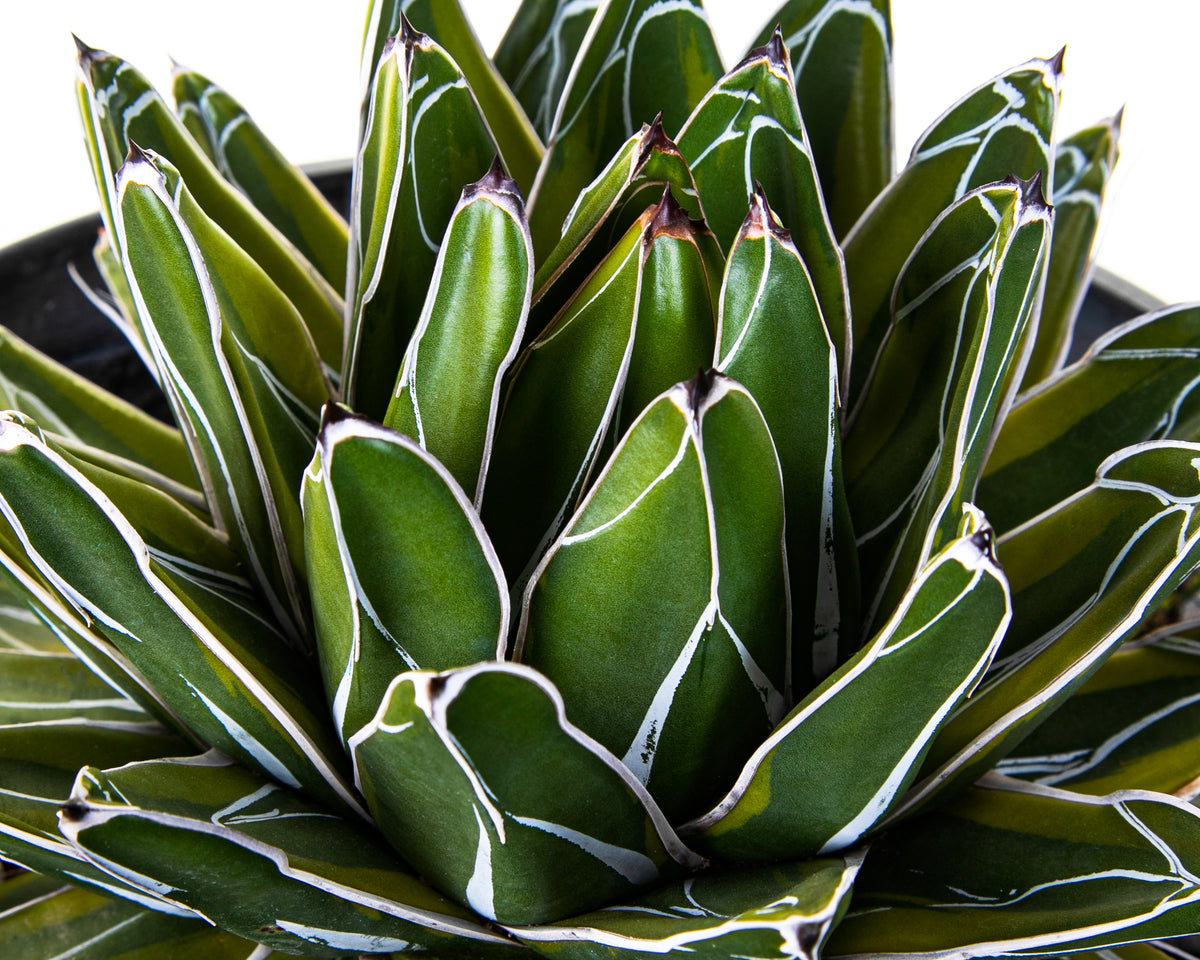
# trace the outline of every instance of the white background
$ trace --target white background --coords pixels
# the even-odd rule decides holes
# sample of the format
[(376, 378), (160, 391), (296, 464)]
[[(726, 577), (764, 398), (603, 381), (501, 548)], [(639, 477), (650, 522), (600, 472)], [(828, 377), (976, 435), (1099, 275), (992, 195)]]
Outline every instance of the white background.
[[(1200, 299), (1200, 47), (1200, 0), (893, 0), (897, 150), (902, 160), (921, 131), (961, 95), (1008, 67), (1068, 44), (1060, 134), (1076, 130), (1127, 106), (1120, 164), (1110, 201), (1100, 254), (1100, 263), (1169, 301)], [(74, 47), (70, 33), (130, 60), (163, 89), (169, 89), (170, 56), (207, 74), (241, 101), (286, 154), (301, 163), (349, 157), (352, 151), (357, 107), (358, 57), (365, 3), (349, 0), (217, 0), (126, 3), (119, 0), (0, 0), (0, 245), (96, 208), (73, 99)], [(707, 0), (707, 10), (728, 65), (736, 61), (782, 0)], [(486, 48), (495, 46), (516, 6), (516, 0), (463, 0)]]

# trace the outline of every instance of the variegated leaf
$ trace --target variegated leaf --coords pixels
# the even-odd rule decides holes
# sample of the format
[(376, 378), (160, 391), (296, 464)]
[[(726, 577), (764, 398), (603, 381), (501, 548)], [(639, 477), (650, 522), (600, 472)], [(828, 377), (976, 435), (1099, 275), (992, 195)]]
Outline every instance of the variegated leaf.
[(992, 533), (978, 517), (969, 517), (962, 534), (921, 571), (894, 615), (861, 651), (805, 698), (757, 749), (728, 795), (709, 813), (682, 828), (685, 834), (703, 831), (695, 841), (701, 851), (734, 860), (795, 858), (838, 851), (856, 843), (887, 815), (913, 780), (938, 728), (979, 682), (997, 650), (1012, 613), (1010, 590), (993, 552)]
[(214, 162), (225, 178), (246, 196), (260, 213), (314, 266), (335, 291), (345, 289), (348, 230), (345, 221), (300, 169), (287, 161), (244, 108), (223, 89), (199, 73), (177, 66), (173, 72), (173, 94), (181, 121), (192, 129), (188, 119), (197, 120)]
[(849, 281), (855, 363), (850, 384), (851, 409), (858, 403), (892, 319), (891, 301), (896, 280), (923, 236), (943, 211), (974, 188), (1008, 177), (1030, 178), (1041, 172), (1047, 195), (1053, 196), (1052, 131), (1058, 105), (1062, 54), (1050, 60), (1034, 59), (994, 78), (959, 101), (920, 137), (906, 166), (869, 207), (842, 242)]
[(140, 326), (135, 303), (119, 255), (113, 248), (106, 229), (102, 226), (98, 231), (97, 240), (93, 248), (93, 261), (107, 291), (107, 297), (90, 287), (71, 264), (68, 269), (75, 284), (94, 306), (110, 320), (126, 339), (160, 388), (162, 384), (160, 375)]
[(921, 773), (922, 779), (910, 792), (899, 812), (908, 812), (950, 787), (971, 782), (1010, 753), (1111, 655), (1172, 592), (1200, 560), (1200, 470), (1200, 444), (1161, 441), (1136, 445), (1116, 453), (1099, 467), (1094, 484), (997, 540), (997, 551), (1012, 588), (1014, 616), (990, 674), (968, 701), (953, 714), (933, 744)]
[(542, 671), (563, 691), (572, 721), (623, 759), (672, 820), (697, 813), (727, 790), (747, 756), (784, 715), (790, 693), (788, 646), (789, 613), (783, 545), (783, 494), (776, 451), (759, 408), (747, 391), (733, 380), (711, 371), (671, 389), (650, 405), (627, 433), (588, 496), (536, 570), (525, 593), (514, 656)]
[(504, 656), (510, 619), (508, 587), (490, 540), (469, 500), (444, 466), (409, 439), (362, 418), (345, 416), (332, 407), (318, 439), (316, 455), (306, 475), (303, 495), (307, 554), (322, 673), (338, 732), (345, 741), (373, 717), (394, 676), (408, 669), (445, 669)]
[(788, 0), (770, 19), (752, 46), (761, 47), (770, 41), (776, 25), (780, 27), (795, 73), (796, 90), (821, 188), (835, 236), (841, 238), (892, 178), (894, 146), (891, 63), (892, 32), (889, 0)]
[(730, 253), (723, 284), (716, 357), (716, 368), (745, 385), (758, 401), (775, 442), (783, 474), (788, 562), (792, 608), (792, 655), (793, 685), (805, 692), (851, 656), (858, 646), (859, 590), (857, 552), (843, 484), (838, 362), (804, 260), (759, 189)]
[(510, 941), (485, 929), (469, 912), (440, 896), (423, 884), (372, 830), (346, 820), (234, 764), (214, 751), (197, 757), (129, 764), (114, 770), (84, 767), (58, 817), (62, 834), (91, 861), (137, 887), (154, 892), (167, 903), (195, 911), (226, 931), (294, 955), (330, 957), (367, 952), (506, 947)]
[(347, 300), (348, 347), (342, 377), (342, 400), (375, 419), (383, 418), (409, 338), (418, 322), (427, 287), (435, 269), (439, 245), (464, 186), (481, 178), (497, 152), (492, 137), (460, 69), (442, 48), (401, 18), (400, 34), (387, 40), (370, 77), (366, 117), (353, 172), (350, 241), (351, 246)]
[(1200, 304), (1182, 304), (1138, 317), (1102, 335), (1081, 359), (1018, 397), (1001, 427), (980, 479), (979, 501), (1001, 533), (1014, 528), (1089, 485), (1097, 466), (1117, 449), (1149, 440), (1164, 439), (1200, 440), (1200, 394), (1193, 395), (1200, 378)]
[[(110, 662), (117, 655), (116, 663), (148, 689), (197, 737), (290, 786), (301, 787), (339, 808), (360, 809), (341, 774), (342, 759), (335, 739), (316, 709), (321, 700), (305, 669), (250, 597), (152, 551), (102, 492), (31, 432), (12, 422), (0, 422), (0, 510), (11, 529), (14, 545), (6, 548), (5, 564), (12, 570), (28, 563), (49, 587), (31, 583), (34, 598), (64, 610), (63, 619), (82, 620), (74, 640)], [(14, 546), (24, 560), (14, 560)]]
[(560, 239), (562, 225), (579, 195), (603, 169), (608, 160), (639, 127), (661, 114), (665, 130), (677, 130), (722, 72), (721, 60), (700, 0), (610, 0), (597, 10), (571, 69), (546, 141), (547, 149), (529, 200), (531, 229), (537, 261), (541, 263)]
[(841, 369), (848, 370), (851, 351), (845, 267), (823, 204), (808, 138), (799, 111), (791, 65), (781, 35), (776, 31), (767, 44), (754, 50), (716, 85), (696, 108), (677, 138), (679, 149), (690, 164), (708, 222), (723, 248), (729, 251), (746, 216), (747, 203), (760, 184), (765, 195), (775, 198), (775, 211), (790, 234), (809, 273)]
[(243, 195), (227, 182), (148, 81), (126, 61), (77, 41), (79, 48), (79, 80), (77, 92), (89, 152), (101, 202), (101, 212), (111, 241), (119, 248), (125, 244), (116, 232), (118, 197), (115, 174), (134, 145), (158, 153), (183, 175), (196, 202), (249, 257), (253, 258), (298, 310), (324, 361), (336, 369), (341, 362), (343, 301), (296, 249)]
[(54, 631), (32, 610), (17, 586), (8, 582), (7, 578), (0, 574), (0, 651), (39, 652), (54, 654), (65, 652), (65, 648)]
[(648, 960), (675, 953), (711, 960), (723, 958), (817, 958), (849, 904), (852, 884), (863, 860), (861, 850), (842, 856), (791, 863), (715, 869), (644, 895), (633, 901), (547, 926), (507, 928), (540, 953), (565, 960), (609, 960), (626, 957)]
[(1200, 811), (1172, 797), (1130, 789), (1098, 799), (991, 775), (946, 806), (894, 829), (873, 847), (855, 884), (853, 907), (833, 934), (825, 954), (830, 957), (962, 958), (1052, 954), (1060, 951), (1095, 950), (1136, 941), (1190, 933), (1200, 926)]
[(485, 917), (515, 924), (542, 923), (598, 906), (704, 863), (681, 843), (640, 782), (612, 754), (568, 721), (560, 694), (546, 678), (526, 667), (510, 664), (479, 664), (444, 674), (406, 673), (395, 678), (374, 719), (353, 737), (350, 745), (358, 784), (385, 835), (410, 863), (436, 886)]
[(1038, 300), (1051, 233), (1051, 214), (1036, 176), (1032, 181), (1010, 180), (973, 190), (941, 215), (911, 256), (897, 282), (890, 325), (860, 405), (851, 411), (845, 449), (846, 490), (858, 540), (866, 625), (879, 624), (890, 615), (915, 572), (956, 533), (962, 515), (961, 504), (972, 500), (993, 433), (1011, 402), (1025, 339)]
[(1047, 274), (1046, 293), (1040, 316), (1037, 338), (1022, 383), (1022, 390), (1028, 390), (1060, 369), (1065, 363), (1071, 344), (1076, 318), (1088, 288), (1095, 263), (1093, 256), (1105, 190), (1117, 161), (1121, 116), (1119, 111), (1113, 118), (1077, 133), (1058, 144), (1055, 153), (1054, 188), (1052, 199), (1055, 210), (1054, 236)]
[(601, 0), (523, 0), (493, 56), (496, 67), (508, 83), (541, 137), (549, 138), (558, 103), (568, 80), (569, 73)]
[(383, 424), (411, 437), (445, 465), (478, 509), (481, 504), (499, 408), (502, 379), (518, 352), (528, 315), (534, 276), (533, 254), (523, 202), (514, 181), (505, 177), (497, 161), (483, 179), (465, 188), (444, 236), (422, 314), (407, 349)]

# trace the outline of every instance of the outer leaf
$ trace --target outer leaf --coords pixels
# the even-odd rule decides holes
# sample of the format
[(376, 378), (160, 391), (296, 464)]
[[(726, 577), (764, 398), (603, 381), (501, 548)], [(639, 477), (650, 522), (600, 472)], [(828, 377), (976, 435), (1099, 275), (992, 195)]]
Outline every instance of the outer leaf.
[(139, 323), (136, 305), (121, 263), (120, 255), (114, 250), (110, 242), (108, 230), (101, 226), (98, 232), (96, 243), (93, 248), (93, 260), (108, 292), (108, 301), (91, 289), (73, 269), (73, 265), (68, 268), (76, 285), (103, 314), (108, 317), (126, 338), (161, 389), (162, 385), (160, 376)]
[(1031, 178), (1041, 171), (1048, 195), (1053, 196), (1051, 138), (1058, 103), (1062, 53), (1051, 60), (1035, 59), (1018, 66), (971, 92), (922, 134), (907, 165), (870, 206), (842, 242), (849, 279), (855, 361), (850, 390), (852, 409), (867, 386), (868, 376), (892, 319), (890, 304), (895, 283), (915, 247), (942, 211), (976, 187), (1007, 177)]
[(957, 532), (964, 502), (971, 502), (993, 432), (1011, 401), (1024, 340), (1038, 298), (1050, 238), (1051, 216), (1037, 178), (1029, 182), (1011, 180), (972, 191), (943, 214), (918, 246), (897, 281), (892, 321), (861, 405), (852, 412), (845, 459), (847, 493), (857, 535), (868, 626), (889, 616), (914, 573)]
[(850, 656), (858, 646), (859, 591), (856, 548), (843, 486), (838, 363), (806, 266), (786, 230), (779, 224), (761, 191), (756, 191), (749, 214), (730, 252), (723, 285), (716, 360), (718, 369), (744, 384), (758, 401), (776, 444), (783, 472), (788, 562), (793, 619), (792, 656), (793, 682), (798, 690), (807, 690)]
[(464, 490), (469, 491), (477, 510), (481, 504), (500, 401), (501, 382), (520, 346), (529, 309), (534, 273), (533, 254), (523, 202), (514, 182), (506, 178), (497, 162), (482, 180), (465, 188), (444, 237), (420, 320), (408, 346), (383, 424), (414, 438), (447, 467)]
[(342, 381), (342, 399), (365, 414), (382, 419), (410, 336), (416, 325), (437, 257), (438, 247), (465, 184), (476, 181), (486, 172), (497, 148), (462, 73), (448, 54), (428, 37), (413, 30), (403, 18), (401, 34), (387, 41), (373, 72), (363, 134), (354, 167), (351, 218), (349, 282), (347, 298), (348, 342)]
[(189, 960), (203, 956), (207, 960), (265, 960), (266, 955), (254, 944), (218, 930), (197, 919), (178, 918), (66, 886), (55, 878), (26, 875), (0, 885), (0, 949), (7, 960), (45, 960), (49, 957), (69, 957), (73, 960)]
[(1200, 811), (1173, 798), (1141, 791), (1124, 791), (1098, 799), (991, 776), (946, 807), (896, 829), (873, 848), (856, 883), (854, 906), (832, 937), (827, 953), (834, 957), (986, 957), (1088, 950), (1195, 931), (1200, 923), (1200, 886), (1195, 875), (1200, 864)]
[[(730, 784), (748, 753), (784, 715), (789, 692), (788, 609), (783, 543), (783, 496), (776, 453), (762, 415), (749, 393), (729, 378), (710, 372), (671, 389), (646, 409), (622, 441), (588, 497), (538, 567), (525, 594), (515, 656), (543, 671), (561, 689), (575, 723), (618, 755), (644, 784), (672, 821), (700, 811)], [(590, 655), (579, 655), (584, 637)]]
[(357, 781), (388, 840), (431, 882), (484, 917), (517, 924), (544, 922), (604, 904), (688, 867), (703, 864), (679, 840), (643, 787), (613, 755), (567, 721), (559, 691), (536, 671), (512, 664), (480, 664), (446, 674), (406, 673), (395, 678), (376, 715), (351, 741)]
[(1200, 445), (1165, 441), (1129, 447), (1103, 462), (1093, 485), (998, 540), (998, 553), (1012, 586), (1014, 617), (990, 677), (950, 719), (934, 743), (918, 783), (900, 810), (905, 812), (955, 784), (971, 782), (1014, 749), (1032, 730), (1081, 685), (1181, 582), (1200, 560), (1200, 479), (1196, 466)]
[(980, 481), (979, 500), (1002, 533), (1025, 522), (1091, 483), (1097, 466), (1117, 449), (1152, 439), (1200, 440), (1200, 395), (1192, 396), (1199, 381), (1195, 362), (1200, 356), (1200, 304), (1172, 306), (1131, 320), (1101, 336), (1080, 360), (1019, 397), (999, 432)]
[(0, 650), (9, 650), (25, 652), (63, 653), (65, 648), (54, 632), (29, 606), (18, 589), (0, 576)]
[(851, 885), (862, 863), (861, 851), (843, 857), (711, 871), (645, 895), (628, 905), (617, 906), (556, 924), (533, 928), (508, 928), (540, 952), (570, 960), (601, 960), (621, 956), (650, 959), (677, 952), (709, 960), (731, 957), (817, 958), (848, 905)]
[(661, 112), (664, 129), (675, 131), (722, 73), (721, 60), (700, 0), (661, 3), (657, 0), (610, 0), (597, 11), (572, 67), (546, 141), (547, 150), (530, 197), (530, 219), (535, 251), (539, 264), (559, 240), (563, 223), (576, 199), (626, 139)]
[(439, 670), (504, 656), (509, 626), (508, 586), (488, 536), (462, 490), (438, 461), (407, 438), (360, 418), (346, 419), (329, 417), (321, 432), (314, 460), (305, 476), (304, 502), (307, 553), (323, 680), (339, 734), (345, 741), (373, 717), (394, 676), (404, 671), (423, 668)]
[(244, 598), (159, 560), (101, 492), (26, 429), (10, 422), (0, 424), (0, 510), (12, 529), (18, 550), (59, 596), (48, 600), (76, 610), (90, 622), (96, 634), (80, 636), (82, 643), (106, 658), (113, 647), (128, 667), (202, 740), (290, 785), (301, 787), (339, 807), (359, 809), (340, 773), (336, 743), (313, 708), (321, 698), (264, 617)]
[(836, 851), (853, 845), (890, 811), (915, 777), (931, 741), (949, 713), (969, 695), (988, 667), (1013, 614), (1008, 585), (994, 555), (990, 530), (973, 518), (961, 537), (941, 552), (922, 570), (898, 609), (877, 635), (853, 658), (803, 700), (754, 753), (729, 794), (709, 813), (683, 828), (685, 832), (704, 831), (697, 840), (700, 850), (735, 860), (793, 858)]
[(77, 92), (106, 228), (118, 247), (124, 245), (115, 231), (117, 198), (114, 175), (134, 145), (160, 154), (181, 172), (200, 207), (267, 273), (299, 311), (324, 361), (336, 368), (341, 360), (343, 302), (288, 240), (240, 193), (225, 181), (200, 147), (142, 75), (122, 59), (79, 43), (79, 84)]
[(798, 100), (808, 133), (813, 158), (835, 236), (842, 237), (892, 178), (894, 145), (892, 93), (890, 0), (788, 0), (770, 19), (752, 46), (766, 46), (778, 24), (794, 65)]
[(240, 104), (224, 90), (199, 73), (177, 66), (173, 72), (173, 93), (181, 120), (198, 119), (214, 162), (225, 178), (247, 196), (256, 208), (281, 232), (336, 291), (345, 289), (348, 230), (345, 221), (299, 168), (287, 161)]
[(342, 819), (211, 752), (198, 757), (133, 764), (111, 770), (84, 767), (60, 816), (62, 834), (91, 860), (133, 884), (193, 910), (225, 930), (291, 954), (321, 957), (343, 956), (346, 951), (373, 952), (506, 945), (505, 939), (484, 929), (466, 911), (432, 892), (392, 854), (374, 833)]
[(1037, 337), (1022, 384), (1023, 391), (1031, 388), (1061, 368), (1065, 363), (1071, 343), (1076, 319), (1095, 266), (1093, 255), (1105, 190), (1117, 160), (1121, 118), (1119, 111), (1112, 119), (1076, 133), (1057, 145), (1055, 153), (1054, 188), (1055, 225), (1053, 243), (1047, 274), (1046, 294), (1040, 317)]
[(496, 67), (511, 87), (537, 131), (544, 139), (549, 137), (559, 100), (567, 83), (569, 72), (601, 0), (523, 0), (493, 56)]
[(83, 717), (98, 723), (125, 721), (142, 721), (146, 719), (138, 707), (112, 689), (69, 652), (61, 648), (57, 652), (0, 650), (0, 726), (32, 722), (44, 723)]
[(810, 275), (842, 371), (849, 369), (851, 345), (847, 308), (849, 300), (844, 263), (822, 201), (811, 150), (798, 106), (790, 62), (780, 34), (776, 32), (766, 46), (755, 49), (714, 87), (692, 113), (677, 139), (680, 151), (690, 163), (709, 224), (724, 249), (729, 250), (745, 217), (747, 201), (761, 182), (766, 195), (775, 198), (776, 211), (784, 227), (788, 229)]

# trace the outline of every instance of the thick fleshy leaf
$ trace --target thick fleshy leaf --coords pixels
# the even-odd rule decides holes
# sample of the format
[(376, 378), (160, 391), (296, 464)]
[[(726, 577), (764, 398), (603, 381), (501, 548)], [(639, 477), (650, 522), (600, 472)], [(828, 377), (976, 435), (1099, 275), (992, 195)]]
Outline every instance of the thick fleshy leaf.
[(299, 493), (302, 473), (309, 460), (320, 407), (331, 398), (331, 389), (298, 315), (276, 285), (192, 201), (188, 189), (167, 165), (135, 152), (119, 172), (117, 220), (124, 260), (144, 331), (165, 382), (183, 412), (215, 523), (227, 533), (286, 633), (299, 641), (308, 635), (308, 616), (303, 588), (303, 548)]
[(1053, 201), (1055, 212), (1054, 233), (1044, 301), (1040, 315), (1038, 333), (1022, 383), (1022, 390), (1030, 389), (1062, 367), (1070, 349), (1076, 318), (1088, 288), (1095, 263), (1092, 255), (1096, 241), (1105, 190), (1117, 160), (1121, 118), (1120, 112), (1112, 119), (1076, 133), (1056, 146)]
[(215, 929), (198, 918), (173, 917), (126, 902), (72, 888), (56, 878), (28, 875), (0, 884), (0, 953), (8, 960), (46, 960), (53, 957), (75, 960), (208, 960), (264, 960), (268, 956), (256, 944)]
[(246, 110), (223, 89), (196, 71), (177, 66), (173, 73), (173, 93), (180, 119), (187, 125), (189, 117), (198, 120), (216, 166), (317, 270), (334, 290), (345, 288), (348, 229), (344, 220), (300, 169), (288, 161), (265, 135)]
[(970, 192), (942, 215), (916, 249), (897, 280), (892, 319), (861, 404), (851, 411), (845, 449), (846, 490), (858, 539), (866, 624), (879, 624), (890, 615), (915, 572), (957, 533), (964, 503), (972, 500), (993, 433), (1011, 402), (1025, 339), (1038, 298), (1051, 234), (1051, 215), (1036, 177), (1027, 183), (1013, 179)]
[(1012, 588), (1014, 616), (991, 673), (942, 729), (926, 760), (921, 780), (906, 799), (901, 812), (922, 804), (948, 787), (973, 781), (1013, 750), (1110, 656), (1174, 590), (1200, 560), (1200, 506), (1199, 444), (1162, 440), (1125, 449), (1102, 463), (1093, 485), (997, 540), (997, 551)]
[(563, 224), (577, 198), (630, 136), (661, 113), (663, 128), (676, 131), (722, 73), (721, 60), (704, 10), (699, 0), (674, 0), (668, 4), (652, 0), (609, 0), (597, 11), (571, 69), (546, 143), (547, 150), (530, 198), (530, 219), (536, 257), (540, 264), (559, 240)]
[(700, 850), (733, 860), (794, 858), (837, 851), (853, 845), (890, 811), (916, 776), (922, 760), (941, 723), (980, 681), (999, 645), (1012, 613), (1008, 585), (994, 555), (991, 531), (973, 516), (961, 537), (934, 558), (919, 575), (894, 615), (859, 653), (806, 697), (757, 749), (728, 795), (709, 813), (683, 828), (685, 833), (704, 831), (695, 841)]
[(826, 954), (831, 957), (990, 957), (1100, 949), (1129, 942), (1190, 933), (1200, 927), (1200, 811), (1170, 796), (1130, 790), (1096, 799), (992, 775), (943, 808), (894, 829), (873, 847), (855, 884), (853, 907), (833, 934)]
[(147, 719), (137, 706), (111, 688), (68, 651), (60, 648), (58, 652), (0, 650), (0, 726), (81, 718), (97, 722), (138, 721)]
[(544, 139), (549, 138), (559, 100), (565, 87), (573, 63), (601, 0), (523, 0), (493, 56), (494, 63), (524, 108), (539, 135)]
[(525, 594), (514, 656), (542, 671), (563, 691), (572, 721), (623, 759), (673, 821), (702, 811), (729, 787), (745, 759), (784, 715), (789, 695), (788, 608), (783, 539), (783, 495), (775, 447), (756, 403), (743, 386), (711, 371), (670, 390), (647, 408), (623, 439), (589, 495), (537, 569)]
[(996, 765), (998, 773), (1087, 794), (1100, 795), (1119, 789), (1143, 789), (1171, 793), (1190, 802), (1200, 793), (1200, 643), (1194, 634), (1168, 635), (1129, 643), (1121, 648), (1011, 755)]
[(115, 174), (134, 145), (165, 157), (184, 177), (200, 208), (268, 275), (299, 312), (324, 361), (337, 369), (342, 352), (343, 304), (338, 292), (325, 282), (303, 256), (238, 190), (228, 183), (143, 75), (122, 59), (79, 43), (79, 79), (77, 94), (101, 204), (101, 212), (112, 242), (122, 248), (123, 242), (116, 229), (118, 199)]
[(544, 551), (585, 494), (594, 472), (623, 430), (655, 396), (711, 361), (715, 321), (714, 303), (721, 266), (714, 239), (702, 224), (692, 222), (667, 190), (659, 204), (646, 210), (552, 323), (525, 350), (514, 365), (495, 444), (488, 495), (484, 503), (485, 522), (516, 591), (520, 589)]
[(924, 234), (947, 207), (973, 189), (1007, 177), (1031, 178), (1041, 172), (1046, 194), (1053, 197), (1052, 132), (1059, 99), (1059, 84), (1062, 54), (1051, 60), (1035, 59), (1018, 66), (974, 90), (936, 121), (919, 139), (907, 165), (870, 206), (843, 241), (849, 282), (855, 363), (850, 384), (851, 409), (858, 402), (892, 319), (891, 301), (896, 280)]
[(778, 24), (795, 70), (796, 89), (822, 191), (836, 237), (842, 237), (892, 178), (894, 145), (892, 98), (890, 0), (847, 3), (842, 0), (788, 0), (771, 18), (752, 47), (766, 46)]
[(1200, 440), (1200, 394), (1193, 395), (1197, 384), (1196, 362), (1200, 355), (1200, 304), (1183, 304), (1135, 318), (1102, 335), (1080, 360), (1018, 397), (1000, 429), (979, 485), (979, 502), (1002, 533), (1024, 523), (1092, 482), (1097, 466), (1118, 449), (1145, 441), (1161, 439)]
[(797, 102), (791, 66), (781, 35), (776, 32), (765, 46), (756, 49), (715, 86), (693, 112), (677, 138), (680, 151), (690, 164), (708, 223), (725, 251), (730, 249), (745, 218), (748, 202), (760, 183), (766, 196), (774, 199), (776, 214), (790, 234), (808, 271), (836, 354), (839, 370), (849, 370), (851, 346), (845, 266), (821, 197), (812, 153)]
[(195, 757), (131, 764), (115, 769), (83, 768), (59, 817), (61, 833), (95, 863), (132, 884), (200, 914), (224, 930), (294, 955), (333, 957), (354, 953), (508, 945), (503, 937), (484, 929), (468, 912), (430, 890), (367, 828), (347, 821), (234, 764), (214, 751)]
[(537, 951), (566, 960), (612, 960), (615, 956), (648, 960), (677, 952), (708, 960), (732, 957), (753, 958), (818, 958), (829, 935), (848, 906), (851, 887), (863, 860), (861, 851), (843, 857), (708, 871), (699, 876), (662, 888), (628, 903), (548, 926), (509, 929)]
[(793, 617), (792, 655), (793, 685), (805, 692), (851, 656), (858, 646), (859, 590), (856, 547), (842, 477), (838, 362), (804, 261), (760, 190), (756, 190), (748, 216), (730, 252), (723, 285), (716, 362), (717, 368), (745, 385), (759, 403), (779, 453), (784, 485), (788, 566)]
[(482, 499), (499, 408), (502, 379), (518, 352), (528, 314), (534, 276), (533, 254), (523, 202), (514, 182), (505, 177), (497, 162), (482, 180), (465, 188), (443, 240), (423, 310), (407, 349), (383, 424), (413, 438), (448, 468), (478, 509)]
[(548, 680), (531, 669), (513, 664), (480, 664), (448, 673), (406, 673), (395, 678), (376, 715), (350, 742), (357, 781), (382, 831), (413, 866), (433, 884), (487, 918), (515, 924), (548, 922), (629, 896), (638, 889), (704, 863), (681, 843), (639, 781), (610, 753), (567, 720), (561, 696)]
[(9, 650), (27, 652), (61, 653), (65, 651), (62, 642), (51, 628), (29, 607), (19, 589), (0, 576), (0, 652)]
[[(69, 616), (85, 618), (92, 632), (79, 631), (78, 641), (107, 658), (114, 649), (140, 683), (149, 687), (198, 738), (290, 785), (300, 787), (340, 808), (359, 809), (340, 772), (340, 749), (316, 707), (321, 700), (305, 669), (249, 597), (153, 554), (108, 498), (28, 430), (10, 421), (0, 425), (0, 509), (11, 529), (16, 549), (57, 594), (46, 601), (67, 608)], [(18, 566), (7, 546), (6, 566)]]
[(95, 291), (85, 283), (72, 264), (68, 270), (77, 286), (97, 309), (106, 316), (125, 337), (157, 384), (162, 387), (161, 377), (140, 326), (135, 302), (118, 253), (112, 247), (107, 229), (100, 227), (93, 249), (93, 261), (108, 293), (107, 298)]
[(445, 467), (409, 439), (364, 419), (340, 417), (331, 411), (319, 437), (316, 454), (305, 477), (304, 500), (307, 554), (322, 673), (337, 730), (345, 741), (372, 718), (395, 675), (414, 669), (440, 670), (504, 656), (510, 617), (508, 588), (499, 561), (473, 507)]
[(383, 418), (408, 342), (419, 317), (438, 254), (438, 245), (455, 209), (463, 186), (484, 176), (497, 151), (493, 139), (459, 67), (441, 47), (411, 27), (403, 16), (400, 34), (387, 40), (369, 81), (368, 109), (353, 174), (348, 292), (347, 296), (348, 348), (342, 378), (342, 398), (354, 408), (376, 419)]

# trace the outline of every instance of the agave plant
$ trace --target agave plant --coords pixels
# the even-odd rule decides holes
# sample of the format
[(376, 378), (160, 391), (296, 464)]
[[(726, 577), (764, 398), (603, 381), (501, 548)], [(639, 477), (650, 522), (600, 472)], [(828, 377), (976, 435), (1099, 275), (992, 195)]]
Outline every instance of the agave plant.
[(902, 170), (893, 172), (888, 0), (789, 0), (740, 63), (725, 71), (699, 0), (525, 0), (493, 59), (482, 51), (456, 0), (373, 0), (364, 33), (361, 126), (348, 223), (287, 163), (236, 101), (200, 73), (177, 69), (173, 111), (130, 63), (80, 43), (78, 96), (104, 223), (94, 255), (107, 289), (93, 293), (159, 383), (175, 424), (157, 420), (2, 332), (0, 438), (0, 856), (22, 869), (0, 885), (0, 940), (4, 957), (248, 958), (386, 953), (611, 960), (681, 952), (711, 958), (978, 957), (1080, 953), (1139, 960), (1182, 955), (1161, 940), (1200, 932), (1200, 635), (1189, 575), (1200, 560), (1200, 306), (1168, 307), (1119, 326), (1066, 365), (1106, 184), (1117, 155), (1118, 119), (1060, 139), (1054, 131), (1063, 58), (1033, 59), (981, 84), (930, 126)]

